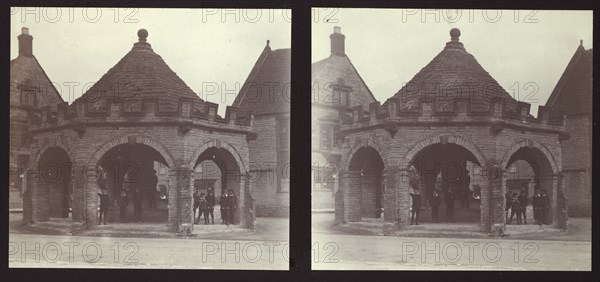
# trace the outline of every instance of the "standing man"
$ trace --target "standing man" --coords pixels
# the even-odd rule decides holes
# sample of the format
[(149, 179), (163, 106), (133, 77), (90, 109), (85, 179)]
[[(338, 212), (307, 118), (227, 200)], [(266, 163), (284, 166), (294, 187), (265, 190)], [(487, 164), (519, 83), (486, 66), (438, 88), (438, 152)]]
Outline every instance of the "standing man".
[(229, 199), (228, 200), (228, 207), (229, 205), (228, 213), (227, 217), (229, 222), (232, 224), (236, 224), (235, 221), (235, 210), (236, 212), (238, 206), (237, 199), (237, 198), (232, 189), (229, 189), (228, 192), (229, 192), (228, 195)]
[(541, 225), (540, 215), (541, 213), (541, 200), (542, 202), (541, 196), (539, 190), (535, 190), (534, 197), (533, 195), (532, 202), (533, 209), (535, 224)]
[(518, 197), (517, 193), (513, 193), (511, 197), (511, 211), (510, 220), (509, 218), (508, 224), (511, 224), (513, 218), (516, 214), (517, 218), (517, 224), (521, 224), (521, 205), (518, 199)]
[(420, 184), (421, 180), (414, 166), (412, 164), (408, 169), (409, 184), (413, 191), (410, 195), (412, 199), (411, 218), (411, 224), (413, 224), (413, 220), (416, 215), (416, 223), (418, 226), (418, 215), (420, 207), (421, 201), (421, 196), (419, 193)]
[(98, 195), (100, 199), (100, 203), (99, 220), (98, 224), (102, 224), (106, 225), (106, 218), (108, 209), (109, 201), (109, 197), (107, 193), (106, 189), (103, 189)]
[(118, 203), (120, 210), (119, 216), (120, 222), (124, 222), (126, 219), (126, 210), (129, 203), (129, 199), (126, 190), (122, 189), (119, 196)]
[(207, 205), (207, 212), (210, 217), (212, 224), (214, 224), (214, 214), (215, 198), (214, 194), (211, 188), (209, 188), (208, 191), (208, 193), (206, 197)]
[(526, 215), (528, 203), (528, 199), (526, 193), (524, 189), (522, 189), (520, 194), (518, 197), (518, 201), (520, 205), (520, 212), (523, 219), (523, 224), (527, 225), (527, 219)]
[(413, 193), (409, 193), (412, 199), (411, 218), (411, 225), (416, 224), (414, 225), (419, 225), (418, 222), (420, 210), (421, 202), (422, 199), (418, 189), (414, 190), (413, 189)]
[(204, 219), (205, 224), (208, 224), (207, 201), (206, 203), (205, 195), (204, 193), (200, 193), (199, 200), (199, 213), (196, 222), (197, 223), (200, 221), (201, 215)]
[(441, 204), (441, 198), (438, 192), (438, 190), (434, 190), (432, 194), (432, 196), (429, 201), (430, 205), (432, 209), (432, 221), (434, 222), (438, 222), (438, 215), (439, 207)]
[(220, 199), (220, 206), (222, 222), (225, 224), (229, 225), (228, 217), (228, 213), (229, 197), (226, 190), (222, 190), (222, 193)]
[(149, 208), (156, 208), (156, 190), (158, 182), (158, 178), (156, 174), (156, 170), (153, 169), (152, 172), (153, 172), (151, 176), (150, 177), (148, 191)]

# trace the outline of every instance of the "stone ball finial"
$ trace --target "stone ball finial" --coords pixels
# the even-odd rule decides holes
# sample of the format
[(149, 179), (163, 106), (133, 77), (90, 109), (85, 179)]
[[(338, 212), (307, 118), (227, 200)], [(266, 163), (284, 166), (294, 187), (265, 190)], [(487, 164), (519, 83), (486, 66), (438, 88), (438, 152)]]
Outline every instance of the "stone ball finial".
[(457, 28), (452, 28), (450, 31), (450, 33), (451, 39), (456, 40), (458, 40), (461, 34), (460, 30)]
[(142, 29), (138, 30), (137, 34), (139, 38), (140, 41), (146, 41), (146, 39), (148, 36), (148, 31), (145, 29)]

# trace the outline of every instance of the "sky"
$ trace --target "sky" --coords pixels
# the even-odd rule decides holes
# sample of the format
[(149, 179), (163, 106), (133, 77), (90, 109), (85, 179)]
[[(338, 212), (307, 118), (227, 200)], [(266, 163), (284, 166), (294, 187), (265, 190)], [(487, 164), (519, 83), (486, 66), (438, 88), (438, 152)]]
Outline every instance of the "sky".
[(137, 31), (142, 28), (148, 30), (149, 35), (147, 39), (156, 53), (160, 55), (175, 73), (204, 100), (219, 104), (219, 114), (224, 115), (226, 105), (231, 105), (266, 44), (268, 39), (272, 49), (291, 48), (291, 10), (194, 9), (53, 8), (11, 8), (11, 60), (18, 56), (18, 36), (21, 32), (21, 27), (28, 27), (33, 38), (33, 53), (65, 101), (72, 102), (127, 54), (138, 40)]
[(355, 9), (321, 8), (312, 10), (312, 63), (330, 56), (330, 36), (334, 26), (339, 26), (346, 37), (346, 53), (378, 101), (383, 102), (394, 94), (437, 55), (450, 39), (449, 30), (455, 27), (461, 30), (460, 42), (464, 44), (465, 49), (475, 57), (483, 68), (515, 99), (532, 104), (531, 113), (537, 115), (538, 104), (544, 105), (582, 40), (586, 50), (592, 48), (593, 20), (592, 11), (500, 10), (459, 10), (395, 9)]

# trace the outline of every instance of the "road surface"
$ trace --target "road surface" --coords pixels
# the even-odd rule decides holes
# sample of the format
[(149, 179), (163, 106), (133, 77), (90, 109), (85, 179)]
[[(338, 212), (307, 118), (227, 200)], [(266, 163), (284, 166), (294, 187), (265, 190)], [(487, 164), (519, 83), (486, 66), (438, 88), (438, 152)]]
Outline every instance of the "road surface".
[(196, 239), (126, 238), (79, 236), (64, 236), (10, 233), (9, 238), (9, 267), (76, 268), (154, 268), (161, 269), (168, 268), (191, 269), (262, 269), (285, 270), (289, 269), (289, 246), (287, 242), (279, 241), (228, 240)]
[(318, 233), (312, 233), (313, 270), (477, 270), (578, 270), (591, 271), (591, 242), (573, 241), (513, 240), (509, 239), (473, 239), (402, 237), (372, 236)]

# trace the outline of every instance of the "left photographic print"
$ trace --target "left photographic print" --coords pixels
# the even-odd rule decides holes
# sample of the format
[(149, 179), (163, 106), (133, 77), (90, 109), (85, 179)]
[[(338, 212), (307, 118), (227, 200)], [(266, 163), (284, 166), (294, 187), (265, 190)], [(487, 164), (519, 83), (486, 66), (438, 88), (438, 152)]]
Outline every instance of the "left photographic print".
[(258, 269), (289, 270), (289, 159), (291, 36), (291, 10), (259, 9), (183, 9), (11, 7), (10, 44), (10, 134), (9, 267), (46, 268)]

